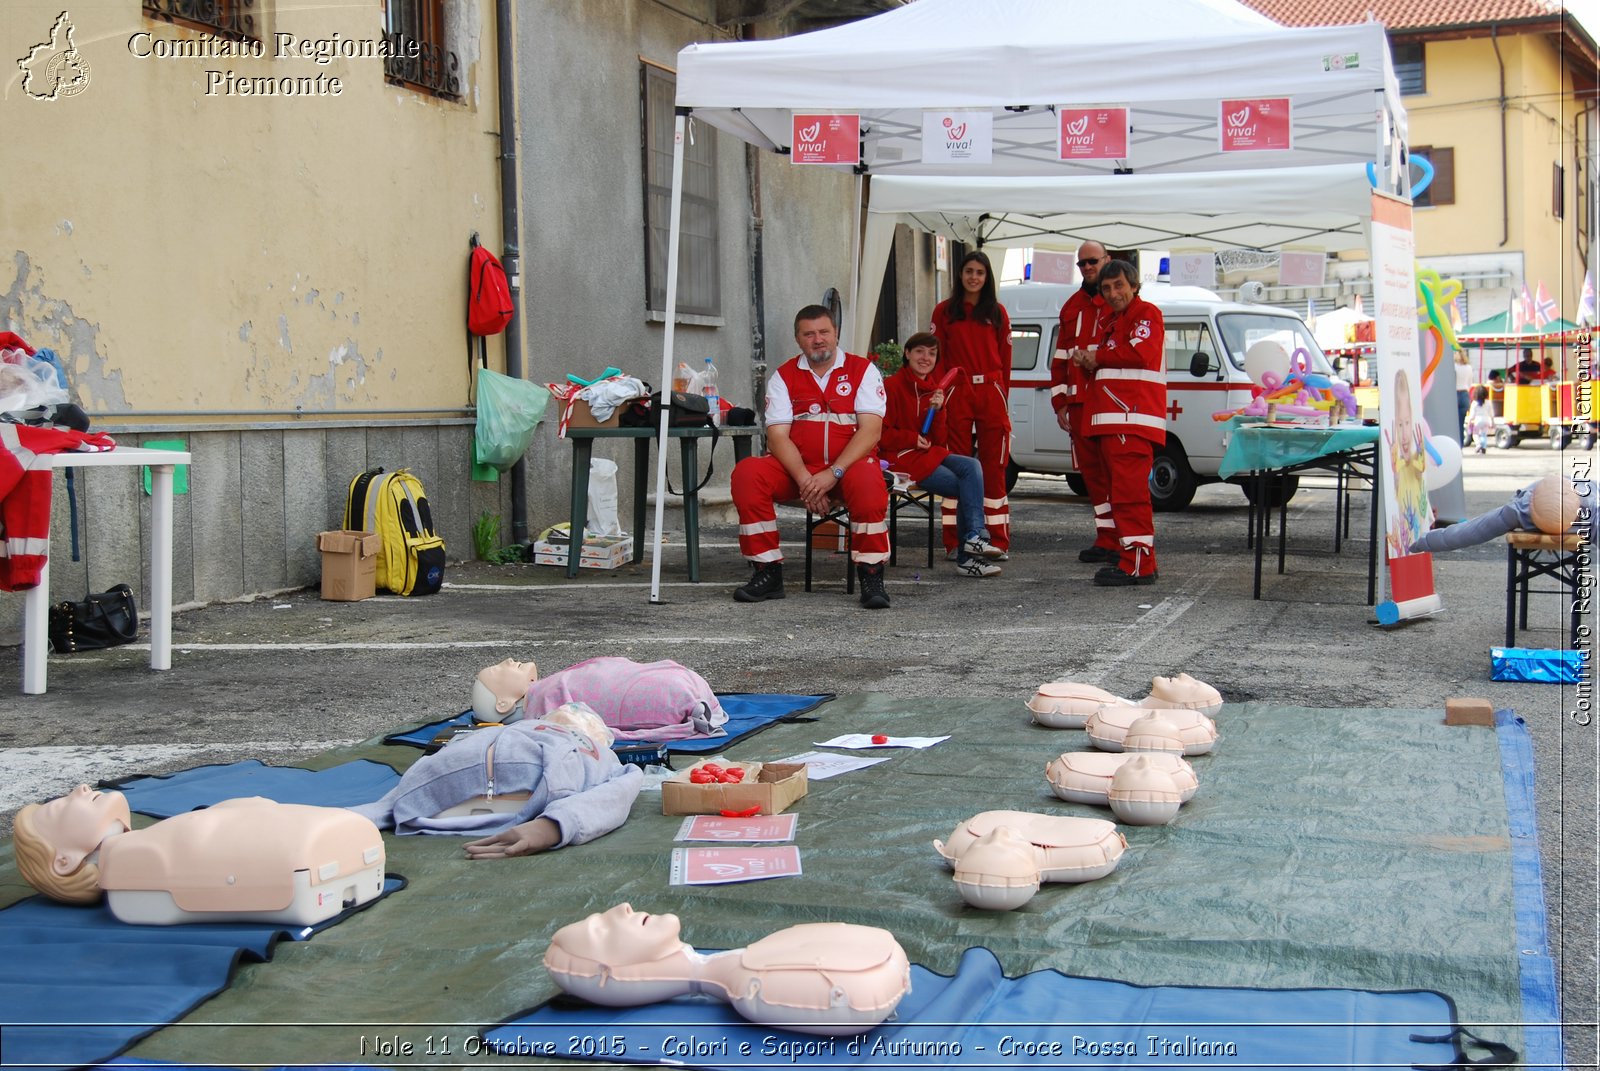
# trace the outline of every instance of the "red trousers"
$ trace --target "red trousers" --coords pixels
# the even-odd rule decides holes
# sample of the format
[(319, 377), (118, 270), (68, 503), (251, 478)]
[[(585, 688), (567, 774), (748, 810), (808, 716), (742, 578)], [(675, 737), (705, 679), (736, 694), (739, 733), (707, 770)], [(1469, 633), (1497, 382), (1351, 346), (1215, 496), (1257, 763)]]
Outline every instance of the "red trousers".
[(1153, 532), (1153, 517), (1149, 489), (1154, 446), (1151, 440), (1134, 435), (1113, 433), (1094, 437), (1104, 461), (1101, 467), (1109, 491), (1110, 513), (1121, 558), (1119, 568), (1130, 575), (1143, 576), (1156, 572)]
[[(742, 555), (753, 563), (781, 562), (783, 558), (777, 525), (775, 503), (799, 499), (799, 488), (777, 457), (766, 455), (747, 458), (736, 465), (731, 478), (732, 497), (739, 517), (739, 544)], [(850, 515), (852, 560), (860, 564), (875, 564), (888, 560), (890, 548), (887, 522), (888, 494), (880, 466), (875, 458), (865, 458), (851, 465), (832, 494), (843, 501)], [(824, 463), (806, 463), (809, 471), (815, 472), (827, 467)]]
[[(954, 453), (976, 457), (982, 467), (984, 480), (984, 518), (990, 542), (1001, 551), (1009, 549), (1009, 505), (1006, 487), (1006, 472), (1010, 459), (1010, 423), (1004, 396), (995, 384), (975, 384), (970, 388), (979, 393), (965, 404), (952, 406), (947, 417), (948, 438), (945, 445)], [(946, 551), (954, 551), (959, 541), (953, 503), (947, 503), (944, 512), (943, 538)], [(972, 446), (976, 432), (976, 449)]]
[(1086, 484), (1087, 494), (1094, 512), (1095, 528), (1094, 546), (1112, 550), (1120, 550), (1116, 537), (1116, 527), (1111, 514), (1110, 490), (1105, 469), (1101, 438), (1087, 436), (1086, 406), (1080, 403), (1067, 406), (1070, 438), (1077, 467)]

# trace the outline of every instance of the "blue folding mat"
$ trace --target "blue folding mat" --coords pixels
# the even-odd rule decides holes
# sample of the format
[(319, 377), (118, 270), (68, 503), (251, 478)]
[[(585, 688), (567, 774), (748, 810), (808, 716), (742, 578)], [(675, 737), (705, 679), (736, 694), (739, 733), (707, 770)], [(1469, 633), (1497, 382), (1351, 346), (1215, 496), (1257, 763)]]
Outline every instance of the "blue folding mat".
[[(718, 693), (718, 699), (729, 719), (724, 727), (725, 735), (662, 742), (663, 749), (670, 752), (703, 753), (723, 749), (775, 724), (785, 721), (813, 720), (800, 717), (836, 697), (833, 693), (807, 695), (774, 693)], [(427, 747), (438, 734), (449, 728), (470, 726), (473, 722), (472, 712), (466, 711), (459, 715), (385, 737), (385, 743)]]
[(481, 1035), (489, 1048), (500, 1055), (571, 1054), (623, 1063), (662, 1063), (708, 1069), (775, 1066), (789, 1063), (835, 1068), (906, 1066), (1294, 1067), (1366, 1067), (1452, 1064), (1459, 1054), (1449, 1039), (1457, 1022), (1453, 1003), (1432, 991), (1370, 992), (1342, 989), (1254, 989), (1211, 987), (1147, 987), (1044, 970), (1006, 979), (994, 954), (981, 947), (965, 951), (953, 978), (913, 965), (911, 989), (892, 1021), (860, 1037), (830, 1039), (750, 1024), (721, 1001), (695, 996), (638, 1008), (602, 1008), (571, 1000), (552, 1001)]
[(122, 791), (132, 811), (161, 819), (234, 798), (258, 796), (282, 803), (335, 807), (357, 806), (379, 799), (398, 783), (401, 775), (389, 765), (363, 759), (316, 771), (292, 767), (271, 766), (255, 760), (197, 767), (161, 777), (141, 775), (100, 783), (99, 788)]
[(289, 928), (274, 924), (202, 923), (167, 926), (128, 925), (115, 919), (103, 903), (89, 906), (67, 905), (36, 895), (0, 911), (0, 1031), (4, 1040), (3, 1061), (8, 1065), (25, 1065), (38, 1071), (75, 1067), (104, 1060), (184, 1015), (226, 987), (241, 961), (268, 962), (279, 939), (305, 941), (404, 887), (405, 879), (389, 874), (381, 896), (313, 927)]

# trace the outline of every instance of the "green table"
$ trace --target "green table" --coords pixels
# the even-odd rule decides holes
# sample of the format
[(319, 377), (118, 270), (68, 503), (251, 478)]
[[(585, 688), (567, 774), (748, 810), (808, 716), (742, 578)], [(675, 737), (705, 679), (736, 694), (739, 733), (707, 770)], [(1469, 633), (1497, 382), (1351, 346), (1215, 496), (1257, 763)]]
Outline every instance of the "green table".
[[(1236, 417), (1229, 422), (1228, 444), (1218, 472), (1223, 479), (1247, 472), (1254, 483), (1255, 493), (1251, 500), (1248, 541), (1255, 551), (1253, 598), (1260, 599), (1262, 564), (1271, 511), (1267, 495), (1271, 483), (1297, 473), (1315, 470), (1334, 472), (1336, 480), (1334, 551), (1339, 553), (1348, 525), (1347, 476), (1352, 474), (1366, 479), (1372, 492), (1368, 562), (1367, 604), (1374, 604), (1376, 588), (1378, 495), (1377, 467), (1379, 427), (1347, 423), (1330, 427), (1247, 423)], [(1278, 573), (1285, 572), (1287, 495), (1279, 500)]]
[[(634, 439), (634, 563), (640, 562), (644, 555), (650, 443), (659, 436), (659, 428), (650, 427), (568, 428), (566, 433), (573, 446), (573, 461), (571, 491), (571, 532), (581, 534), (587, 515), (587, 485), (594, 440), (599, 439)], [(713, 436), (713, 428), (703, 427), (670, 427), (668, 436), (679, 441), (685, 484), (683, 495), (688, 569), (690, 582), (699, 582), (698, 495), (694, 486), (698, 472), (698, 443)], [(716, 433), (733, 441), (736, 462), (750, 456), (753, 440), (759, 429), (755, 427), (719, 427)], [(581, 537), (574, 540), (567, 565), (568, 578), (577, 577), (580, 565), (576, 546), (581, 543)]]

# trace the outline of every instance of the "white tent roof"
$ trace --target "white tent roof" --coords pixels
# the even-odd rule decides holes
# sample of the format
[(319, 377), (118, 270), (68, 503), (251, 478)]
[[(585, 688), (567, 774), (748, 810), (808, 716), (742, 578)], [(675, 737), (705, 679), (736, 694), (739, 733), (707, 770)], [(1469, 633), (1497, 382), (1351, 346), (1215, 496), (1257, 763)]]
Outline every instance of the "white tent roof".
[[(1109, 173), (1115, 168), (1148, 173), (1290, 166), (1371, 159), (1380, 154), (1378, 114), (1404, 139), (1404, 118), (1383, 28), (1377, 23), (1311, 28), (1282, 28), (1234, 0), (1142, 0), (1121, 4), (1071, 0), (921, 0), (885, 14), (829, 29), (782, 39), (690, 45), (678, 54), (677, 104), (701, 119), (766, 149), (788, 150), (794, 113), (837, 112), (860, 114), (866, 167), (871, 174), (1058, 175)], [(1128, 159), (1061, 162), (1057, 150), (1056, 106), (1129, 105), (1131, 132)], [(958, 108), (988, 110), (994, 115), (994, 158), (990, 165), (921, 163), (922, 111)], [(1292, 149), (1224, 154), (1219, 147), (1219, 100), (1292, 97)]]
[(1109, 248), (1269, 249), (1292, 245), (1332, 251), (1367, 247), (1365, 221), (1370, 214), (1370, 188), (1363, 165), (1341, 164), (1260, 171), (1210, 172), (1203, 175), (1106, 175), (1075, 178), (1033, 178), (877, 176), (872, 180), (869, 227), (880, 224), (880, 215), (972, 245), (1070, 246), (1092, 238)]

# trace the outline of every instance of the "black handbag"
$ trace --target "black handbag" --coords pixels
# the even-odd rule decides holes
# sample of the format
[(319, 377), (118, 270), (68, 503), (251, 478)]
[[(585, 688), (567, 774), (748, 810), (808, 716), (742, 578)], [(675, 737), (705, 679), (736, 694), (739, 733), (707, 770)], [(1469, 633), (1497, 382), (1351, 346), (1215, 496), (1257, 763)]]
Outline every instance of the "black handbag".
[(105, 592), (87, 594), (84, 600), (78, 602), (64, 601), (51, 606), (48, 621), (48, 637), (52, 650), (58, 653), (98, 650), (133, 642), (137, 638), (138, 616), (132, 590), (127, 584), (120, 584)]

